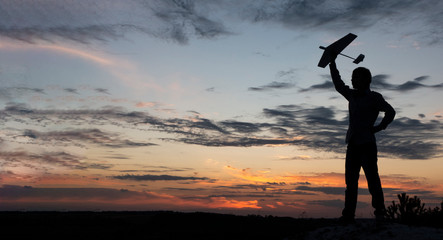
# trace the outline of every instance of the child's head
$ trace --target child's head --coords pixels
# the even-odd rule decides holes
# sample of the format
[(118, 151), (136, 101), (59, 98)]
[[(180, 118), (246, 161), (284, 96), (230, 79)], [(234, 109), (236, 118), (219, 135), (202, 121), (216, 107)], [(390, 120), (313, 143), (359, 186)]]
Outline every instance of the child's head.
[(369, 69), (363, 67), (359, 67), (355, 69), (352, 74), (352, 84), (354, 89), (360, 90), (364, 90), (369, 89), (372, 77), (371, 73), (369, 70)]

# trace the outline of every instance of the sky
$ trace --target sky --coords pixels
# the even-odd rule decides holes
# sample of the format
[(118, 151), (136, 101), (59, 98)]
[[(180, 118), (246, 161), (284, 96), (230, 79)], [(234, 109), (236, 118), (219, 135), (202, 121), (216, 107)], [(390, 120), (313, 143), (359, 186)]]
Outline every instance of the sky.
[[(428, 207), (438, 205), (443, 199), (443, 118), (443, 70), (441, 63), (443, 52), (443, 2), (436, 0), (419, 1), (283, 0), (270, 1), (260, 0), (117, 0), (101, 1), (41, 0), (0, 0), (0, 210), (46, 210), (67, 211), (142, 210), (204, 211), (237, 214), (254, 214), (299, 217), (339, 217), (344, 203), (344, 178), (345, 136), (348, 122), (347, 101), (333, 88), (328, 69), (316, 67), (323, 51), (318, 46), (326, 46), (350, 32), (359, 36), (342, 52), (350, 56), (366, 55), (364, 61), (358, 65), (343, 56), (336, 60), (344, 82), (350, 85), (352, 70), (358, 66), (369, 67), (373, 76), (371, 89), (380, 93), (397, 111), (396, 119), (385, 131), (378, 133), (379, 169), (387, 206), (401, 192), (419, 196)], [(363, 170), (361, 174), (357, 217), (373, 216)]]

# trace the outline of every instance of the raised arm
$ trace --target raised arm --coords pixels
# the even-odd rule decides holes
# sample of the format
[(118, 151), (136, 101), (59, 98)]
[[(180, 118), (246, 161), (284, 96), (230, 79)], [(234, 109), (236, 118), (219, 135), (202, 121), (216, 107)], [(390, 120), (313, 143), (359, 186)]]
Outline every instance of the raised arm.
[(349, 98), (351, 91), (349, 87), (343, 82), (340, 75), (335, 62), (336, 55), (332, 55), (334, 56), (331, 56), (332, 60), (329, 65), (331, 77), (336, 90), (347, 99), (349, 99)]

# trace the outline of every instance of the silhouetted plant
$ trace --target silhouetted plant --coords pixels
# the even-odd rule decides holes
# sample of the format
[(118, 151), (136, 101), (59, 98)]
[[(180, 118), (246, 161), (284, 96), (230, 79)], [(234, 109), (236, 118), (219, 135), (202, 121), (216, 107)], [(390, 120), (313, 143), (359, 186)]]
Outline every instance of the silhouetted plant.
[(422, 203), (419, 197), (415, 196), (413, 198), (409, 197), (406, 193), (402, 193), (397, 195), (400, 203), (395, 203), (395, 201), (392, 201), (392, 205), (388, 206), (386, 214), (388, 219), (401, 223), (407, 224), (422, 225), (426, 225), (439, 226), (443, 221), (443, 200), (441, 204), (441, 208), (437, 207), (433, 209), (430, 208), (426, 209), (424, 203)]

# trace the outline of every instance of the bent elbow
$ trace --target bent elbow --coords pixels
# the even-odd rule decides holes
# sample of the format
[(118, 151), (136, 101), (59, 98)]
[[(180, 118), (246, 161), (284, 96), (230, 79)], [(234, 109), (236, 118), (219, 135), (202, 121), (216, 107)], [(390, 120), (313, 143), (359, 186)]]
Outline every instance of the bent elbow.
[(393, 120), (396, 114), (396, 111), (391, 107), (391, 112), (390, 114), (392, 117)]

